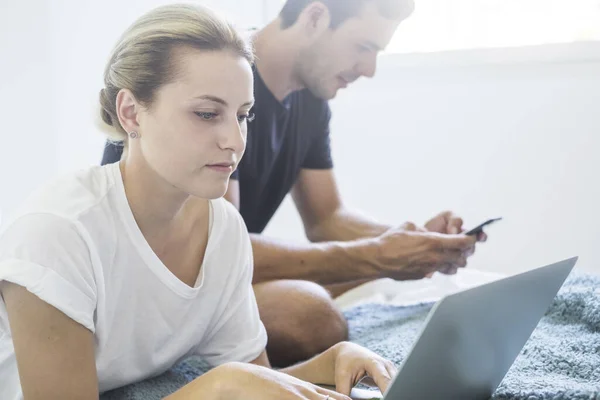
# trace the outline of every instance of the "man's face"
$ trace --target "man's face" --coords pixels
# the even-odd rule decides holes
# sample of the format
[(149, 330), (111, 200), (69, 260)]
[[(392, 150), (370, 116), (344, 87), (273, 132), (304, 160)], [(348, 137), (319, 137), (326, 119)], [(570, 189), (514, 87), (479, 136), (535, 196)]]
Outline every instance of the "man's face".
[(378, 53), (387, 46), (400, 22), (410, 14), (412, 7), (407, 6), (406, 15), (395, 20), (382, 16), (375, 2), (367, 2), (356, 16), (345, 21), (334, 30), (328, 29), (308, 48), (303, 53), (297, 66), (296, 73), (302, 84), (318, 97), (327, 100), (334, 98), (339, 90), (344, 88), (362, 76), (373, 77), (375, 73)]

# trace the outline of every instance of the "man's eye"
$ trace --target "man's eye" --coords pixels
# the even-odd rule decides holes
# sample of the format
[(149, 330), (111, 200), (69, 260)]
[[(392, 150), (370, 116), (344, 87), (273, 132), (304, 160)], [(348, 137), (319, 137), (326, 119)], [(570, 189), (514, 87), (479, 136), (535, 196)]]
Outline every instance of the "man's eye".
[(357, 47), (358, 51), (362, 53), (369, 52), (372, 50), (367, 46), (363, 45), (357, 45)]
[(217, 113), (211, 112), (195, 112), (195, 114), (204, 120), (211, 120), (217, 117), (218, 115)]
[(255, 119), (255, 114), (253, 113), (251, 114), (247, 114), (239, 115), (238, 117), (238, 121), (240, 122), (244, 122), (244, 120), (248, 120), (246, 121), (251, 122)]

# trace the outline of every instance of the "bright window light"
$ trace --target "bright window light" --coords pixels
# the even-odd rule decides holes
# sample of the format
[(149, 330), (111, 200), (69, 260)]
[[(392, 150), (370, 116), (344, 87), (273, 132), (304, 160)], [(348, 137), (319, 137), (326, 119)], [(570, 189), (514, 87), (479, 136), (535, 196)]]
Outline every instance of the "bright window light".
[(415, 0), (416, 6), (415, 13), (407, 20), (402, 23), (387, 50), (388, 53), (431, 52), (464, 49), (504, 47), (512, 47), (600, 40), (600, 0)]

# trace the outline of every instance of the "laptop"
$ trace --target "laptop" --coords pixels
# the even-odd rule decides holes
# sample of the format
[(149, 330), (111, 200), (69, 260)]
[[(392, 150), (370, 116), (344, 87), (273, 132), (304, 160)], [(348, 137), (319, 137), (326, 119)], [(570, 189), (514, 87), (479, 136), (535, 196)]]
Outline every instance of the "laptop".
[[(383, 400), (412, 400), (417, 399), (438, 400), (459, 399), (470, 400), (489, 399), (498, 387), (577, 262), (577, 257), (566, 260), (495, 281), (447, 296), (436, 303), (429, 314), (419, 336), (384, 395)], [(378, 391), (353, 389), (352, 399), (381, 399), (383, 395)]]

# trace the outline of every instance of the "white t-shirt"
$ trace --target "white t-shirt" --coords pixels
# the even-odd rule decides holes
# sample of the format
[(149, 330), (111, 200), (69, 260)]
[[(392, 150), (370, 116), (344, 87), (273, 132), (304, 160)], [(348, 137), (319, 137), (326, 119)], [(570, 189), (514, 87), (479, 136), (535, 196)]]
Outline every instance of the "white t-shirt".
[[(223, 199), (211, 201), (211, 222), (206, 254), (195, 287), (188, 286), (173, 275), (154, 253), (137, 226), (127, 200), (118, 163), (102, 167), (95, 167), (47, 186), (34, 196), (0, 234), (0, 279), (19, 284), (94, 333), (96, 365), (100, 391), (106, 391), (160, 374), (190, 355), (199, 355), (213, 365), (234, 361), (248, 362), (257, 358), (266, 346), (266, 333), (260, 318), (251, 284), (253, 268), (251, 245), (244, 222), (235, 208)], [(0, 297), (0, 400), (22, 399), (22, 395), (5, 304)]]

